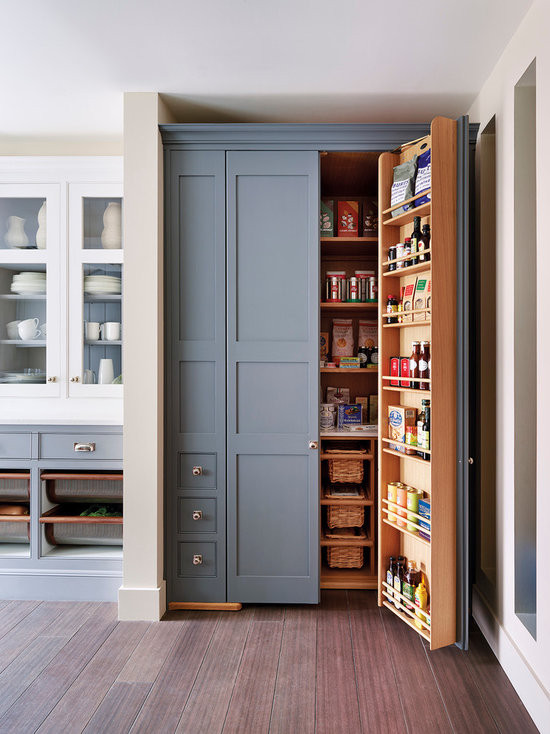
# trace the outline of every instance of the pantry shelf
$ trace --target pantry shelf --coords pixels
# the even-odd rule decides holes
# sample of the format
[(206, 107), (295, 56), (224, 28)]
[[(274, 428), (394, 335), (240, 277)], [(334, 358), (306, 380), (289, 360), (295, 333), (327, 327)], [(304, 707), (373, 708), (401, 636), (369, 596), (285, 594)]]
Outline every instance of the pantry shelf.
[(383, 324), (383, 329), (394, 328), (401, 328), (420, 327), (431, 326), (431, 320), (426, 320), (424, 321), (417, 321), (400, 323), (392, 324)]
[(426, 390), (407, 387), (401, 387), (383, 386), (382, 389), (388, 391), (401, 392), (405, 392), (418, 394), (427, 398), (431, 397), (431, 390)]
[[(413, 274), (423, 272), (431, 272), (431, 263), (429, 262), (427, 263), (421, 263), (400, 269), (396, 269), (395, 271), (387, 271), (382, 273), (383, 277), (392, 277), (399, 278)], [(425, 252), (430, 252), (429, 250)]]
[(361, 568), (354, 568), (350, 569), (342, 568), (331, 568), (324, 564), (321, 566), (321, 578), (320, 587), (323, 589), (377, 589), (378, 579), (377, 575), (372, 575), (368, 566)]
[(320, 237), (320, 241), (322, 244), (329, 243), (337, 243), (346, 244), (355, 243), (359, 244), (366, 243), (378, 243), (378, 236), (371, 236), (369, 237)]
[(401, 527), (387, 519), (383, 517), (382, 521), (386, 524), (392, 527), (408, 537), (412, 538), (422, 544), (429, 548), (430, 546), (430, 542), (424, 539), (417, 534), (407, 530), (406, 528)]
[[(382, 266), (388, 266), (391, 264), (396, 264), (400, 262), (405, 262), (415, 257), (417, 258), (421, 256), (418, 252), (409, 254), (390, 260), (385, 260), (382, 264)], [(404, 268), (400, 268), (400, 271), (404, 269), (408, 271), (411, 267), (415, 267), (418, 265), (425, 267), (430, 267), (429, 262), (423, 261), (413, 265), (409, 265)], [(422, 251), (423, 255), (431, 254), (431, 248), (428, 248)], [(396, 272), (391, 271), (393, 275)], [(404, 273), (401, 273), (402, 276)]]
[(378, 302), (338, 302), (334, 303), (328, 302), (321, 302), (320, 306), (322, 310), (378, 310)]
[[(415, 309), (401, 312), (397, 312), (402, 318), (407, 317), (411, 315), (431, 313), (431, 308), (425, 308), (423, 309)], [(395, 317), (395, 311), (390, 313), (383, 313), (381, 318), (390, 318)], [(418, 322), (413, 322), (416, 323)]]
[(343, 257), (347, 258), (376, 257), (378, 246), (378, 237), (352, 238), (335, 238), (325, 237), (321, 239), (321, 251), (323, 258), (339, 258)]
[[(321, 453), (320, 458), (321, 460), (330, 459), (347, 459), (345, 460), (353, 459), (365, 461), (369, 461), (374, 458), (372, 454), (350, 455), (350, 453)], [(354, 437), (352, 440), (356, 440)]]
[[(431, 383), (431, 378), (419, 378), (415, 377), (412, 381), (426, 383)], [(398, 376), (384, 375), (380, 378), (383, 380), (393, 380), (400, 379)]]
[[(388, 208), (382, 211), (383, 214), (387, 214), (403, 206), (413, 202), (424, 196), (431, 195), (431, 188), (423, 191)], [(421, 207), (417, 207), (418, 210)]]
[(378, 367), (370, 368), (320, 368), (320, 373), (338, 373), (355, 374), (359, 374), (364, 375), (370, 373), (378, 373)]
[[(410, 603), (410, 600), (401, 592), (399, 592), (391, 586), (386, 581), (382, 581), (383, 592), (388, 597), (395, 597), (404, 603)], [(425, 618), (425, 620), (419, 619), (416, 614), (410, 612), (410, 616), (415, 618), (427, 631), (431, 623), (431, 614), (426, 610), (422, 610), (422, 614)], [(408, 614), (409, 610), (404, 611), (404, 613)]]
[(320, 540), (321, 547), (359, 546), (364, 547), (372, 547), (374, 543), (373, 539), (368, 537), (366, 534), (362, 537), (338, 538), (327, 538), (324, 530), (321, 534), (321, 542)]
[(412, 222), (415, 216), (426, 217), (431, 214), (431, 202), (429, 202), (416, 207), (414, 207), (400, 215), (384, 220), (382, 225), (389, 226), (395, 226), (399, 227)]
[[(382, 449), (383, 452), (397, 457), (402, 459), (406, 459), (413, 462), (420, 463), (428, 467), (430, 466), (430, 460), (425, 460), (415, 456), (404, 454), (404, 453), (385, 448)], [(395, 441), (392, 443), (396, 443)]]
[(393, 439), (387, 438), (380, 439), (385, 443), (387, 443), (402, 446), (403, 448), (407, 448), (421, 451), (429, 455), (431, 454), (431, 451), (420, 447), (413, 446), (410, 444), (404, 443)]

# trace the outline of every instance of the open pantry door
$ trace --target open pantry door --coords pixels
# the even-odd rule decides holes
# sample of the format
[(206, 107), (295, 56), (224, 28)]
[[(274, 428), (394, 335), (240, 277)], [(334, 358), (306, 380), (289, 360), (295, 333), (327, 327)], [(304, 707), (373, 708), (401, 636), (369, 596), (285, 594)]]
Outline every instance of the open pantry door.
[[(468, 564), (468, 456), (469, 347), (468, 166), (468, 119), (453, 120), (439, 117), (432, 121), (430, 134), (379, 158), (379, 315), (379, 392), (380, 398), (378, 528), (379, 601), (426, 639), (432, 650), (455, 642), (466, 647), (469, 591)], [(410, 370), (406, 380), (399, 369), (403, 361)], [(410, 251), (400, 246), (410, 237)], [(400, 300), (403, 310), (397, 313)]]

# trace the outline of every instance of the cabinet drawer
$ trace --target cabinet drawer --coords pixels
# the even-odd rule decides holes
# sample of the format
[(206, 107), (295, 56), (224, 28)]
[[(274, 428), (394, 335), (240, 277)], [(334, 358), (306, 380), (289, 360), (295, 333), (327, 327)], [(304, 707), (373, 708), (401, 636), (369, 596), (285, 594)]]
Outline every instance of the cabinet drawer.
[[(178, 545), (178, 577), (213, 577), (217, 576), (217, 544), (214, 542), (180, 542)], [(198, 563), (193, 563), (195, 558)]]
[[(122, 460), (122, 434), (97, 434), (88, 433), (84, 434), (40, 434), (40, 458), (71, 459)], [(80, 447), (85, 449), (88, 445), (94, 450), (75, 450)]]
[(19, 458), (27, 459), (31, 457), (31, 434), (27, 433), (0, 433), (0, 458), (4, 459)]
[(179, 488), (194, 489), (216, 489), (216, 453), (206, 453), (202, 454), (194, 453), (179, 453), (179, 460), (178, 483)]
[(217, 527), (216, 512), (216, 499), (200, 499), (178, 498), (178, 515), (177, 519), (178, 527), (178, 533), (191, 533), (216, 532)]

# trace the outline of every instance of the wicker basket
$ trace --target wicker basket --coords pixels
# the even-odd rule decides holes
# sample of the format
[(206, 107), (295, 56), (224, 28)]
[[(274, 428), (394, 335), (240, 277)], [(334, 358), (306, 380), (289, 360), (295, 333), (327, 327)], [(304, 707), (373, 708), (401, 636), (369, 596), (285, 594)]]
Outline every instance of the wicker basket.
[(346, 505), (342, 506), (330, 505), (327, 508), (327, 524), (329, 528), (356, 527), (362, 526), (364, 522), (364, 506), (360, 505)]
[(326, 453), (350, 454), (350, 459), (328, 459), (329, 471), (329, 478), (331, 483), (362, 483), (364, 475), (364, 463), (363, 458), (351, 458), (354, 457), (362, 457), (367, 452), (364, 450), (356, 450), (350, 451), (342, 449), (327, 449)]
[(327, 549), (327, 561), (330, 568), (362, 568), (364, 561), (363, 546), (329, 546)]

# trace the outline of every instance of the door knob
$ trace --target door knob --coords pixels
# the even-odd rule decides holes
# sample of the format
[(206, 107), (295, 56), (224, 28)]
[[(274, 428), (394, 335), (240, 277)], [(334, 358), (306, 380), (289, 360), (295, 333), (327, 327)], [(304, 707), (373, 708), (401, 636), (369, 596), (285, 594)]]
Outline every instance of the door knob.
[(200, 554), (194, 554), (193, 557), (193, 565), (201, 565), (203, 561), (202, 559), (202, 555)]
[(318, 449), (318, 442), (316, 441), (309, 441), (309, 449), (314, 450)]
[(202, 475), (203, 471), (203, 468), (200, 466), (195, 466), (192, 468), (192, 472), (193, 476), (198, 476)]
[(79, 382), (79, 376), (74, 376), (76, 377), (71, 377), (70, 380), (72, 382)]
[(50, 376), (52, 377), (47, 377), (47, 382), (55, 383), (57, 379), (55, 376)]
[(202, 519), (202, 511), (198, 510), (194, 510), (196, 511), (193, 511), (192, 516), (193, 520), (196, 521)]

